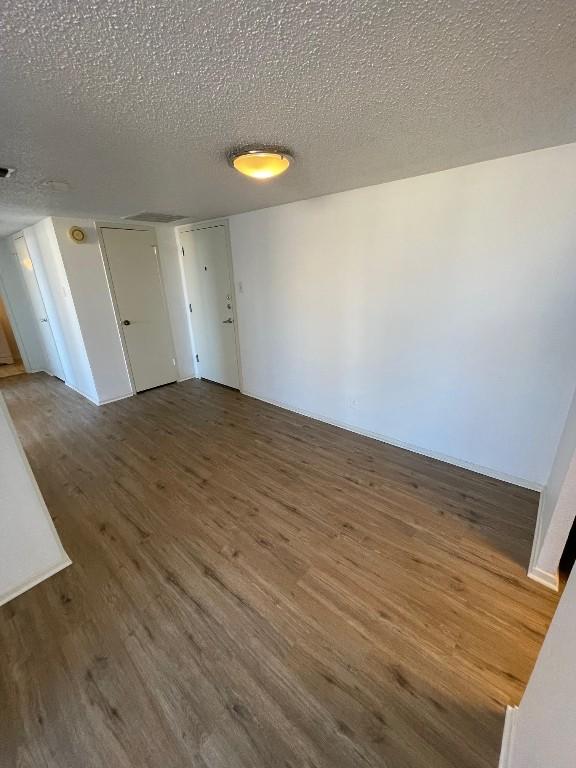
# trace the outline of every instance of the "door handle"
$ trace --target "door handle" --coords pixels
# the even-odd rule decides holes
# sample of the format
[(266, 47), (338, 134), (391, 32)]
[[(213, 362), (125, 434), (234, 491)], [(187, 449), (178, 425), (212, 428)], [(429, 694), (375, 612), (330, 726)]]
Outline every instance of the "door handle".
[(131, 321), (127, 320), (124, 320), (122, 321), (124, 326), (128, 326), (131, 325)]
[(233, 319), (231, 318), (227, 318), (227, 319), (222, 321), (223, 324), (231, 324), (233, 323)]
[(49, 322), (48, 321), (48, 319), (46, 318), (40, 318), (40, 322), (45, 323)]

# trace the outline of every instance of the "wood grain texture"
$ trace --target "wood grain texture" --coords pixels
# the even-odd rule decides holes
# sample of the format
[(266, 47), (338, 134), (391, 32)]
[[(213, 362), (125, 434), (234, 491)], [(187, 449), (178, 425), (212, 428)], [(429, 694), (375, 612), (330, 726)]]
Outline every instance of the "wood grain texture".
[(73, 566), (0, 609), (1, 764), (21, 768), (274, 768), (380, 766), (391, 768), (496, 768), (506, 704), (519, 701), (558, 598), (525, 577), (537, 507), (537, 494), (313, 421), (205, 382), (187, 381), (98, 408), (44, 374), (6, 379), (0, 383), (32, 466)]

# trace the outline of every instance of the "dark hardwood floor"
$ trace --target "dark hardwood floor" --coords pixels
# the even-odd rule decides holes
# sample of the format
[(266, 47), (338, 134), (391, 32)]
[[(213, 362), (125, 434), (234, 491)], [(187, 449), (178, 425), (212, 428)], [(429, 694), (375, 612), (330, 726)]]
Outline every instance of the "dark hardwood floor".
[(519, 702), (558, 598), (525, 577), (537, 507), (536, 494), (310, 420), (205, 382), (189, 381), (98, 408), (45, 374), (4, 379), (0, 384), (40, 486), (73, 565), (0, 609), (0, 764), (9, 768), (324, 768), (384, 766), (394, 768), (497, 768), (505, 704)]

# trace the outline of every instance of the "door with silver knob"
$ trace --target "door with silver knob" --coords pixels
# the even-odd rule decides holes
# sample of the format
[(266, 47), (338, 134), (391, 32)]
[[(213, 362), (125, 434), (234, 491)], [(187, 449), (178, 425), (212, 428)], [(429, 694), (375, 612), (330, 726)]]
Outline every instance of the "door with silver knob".
[(198, 354), (201, 377), (235, 388), (239, 388), (239, 372), (231, 269), (226, 230), (223, 225), (193, 228), (180, 234), (187, 291), (191, 309), (191, 323)]
[(169, 320), (161, 277), (154, 230), (145, 229), (129, 229), (102, 227), (101, 231), (110, 273), (118, 313), (121, 320), (121, 330), (134, 386), (138, 392), (175, 381), (177, 377), (174, 351)]

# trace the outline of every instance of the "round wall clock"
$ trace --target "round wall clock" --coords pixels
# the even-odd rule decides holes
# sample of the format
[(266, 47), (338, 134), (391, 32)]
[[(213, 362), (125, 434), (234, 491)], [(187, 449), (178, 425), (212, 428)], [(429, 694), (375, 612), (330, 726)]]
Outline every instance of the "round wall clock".
[(68, 234), (71, 240), (77, 244), (84, 243), (86, 239), (86, 235), (85, 231), (81, 228), (76, 226), (72, 226), (68, 231)]

